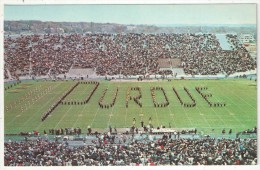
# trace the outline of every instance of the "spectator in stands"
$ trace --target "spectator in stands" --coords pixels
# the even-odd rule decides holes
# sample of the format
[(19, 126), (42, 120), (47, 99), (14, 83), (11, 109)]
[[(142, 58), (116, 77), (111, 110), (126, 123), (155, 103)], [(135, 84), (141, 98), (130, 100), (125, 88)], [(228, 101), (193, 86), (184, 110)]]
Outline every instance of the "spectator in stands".
[(120, 144), (115, 145), (108, 142), (106, 133), (99, 136), (99, 142), (95, 144), (91, 144), (80, 146), (69, 146), (67, 142), (60, 142), (58, 141), (52, 142), (39, 139), (35, 141), (17, 142), (9, 141), (4, 144), (4, 166), (81, 166), (86, 165), (84, 166), (125, 165), (130, 166), (149, 165), (219, 165), (253, 165), (257, 164), (257, 139), (248, 139), (242, 140), (238, 138), (236, 139), (217, 139), (213, 138), (191, 139), (171, 139), (166, 134), (161, 138), (157, 140), (149, 140), (133, 141), (123, 134), (119, 138)]
[[(131, 34), (88, 34), (84, 35), (78, 34), (50, 35), (52, 34), (40, 35), (22, 35), (15, 37), (5, 37), (4, 42), (4, 52), (5, 68), (9, 70), (12, 76), (21, 76), (29, 73), (30, 63), (32, 64), (32, 74), (36, 76), (41, 75), (47, 75), (66, 74), (72, 65), (84, 68), (91, 68), (95, 69), (98, 75), (116, 75), (121, 73), (125, 76), (134, 75), (157, 74), (167, 75), (172, 74), (171, 71), (165, 71), (159, 72), (158, 59), (164, 59), (177, 58), (181, 59), (182, 66), (186, 74), (197, 75), (195, 74), (208, 75), (214, 75), (219, 73), (223, 73), (228, 75), (237, 72), (243, 72), (249, 70), (254, 70), (256, 67), (256, 61), (252, 59), (247, 51), (239, 42), (237, 37), (229, 34), (226, 37), (232, 46), (232, 50), (228, 51), (222, 50), (215, 34), (145, 34), (129, 33)], [(7, 77), (7, 71), (5, 71), (5, 77)]]

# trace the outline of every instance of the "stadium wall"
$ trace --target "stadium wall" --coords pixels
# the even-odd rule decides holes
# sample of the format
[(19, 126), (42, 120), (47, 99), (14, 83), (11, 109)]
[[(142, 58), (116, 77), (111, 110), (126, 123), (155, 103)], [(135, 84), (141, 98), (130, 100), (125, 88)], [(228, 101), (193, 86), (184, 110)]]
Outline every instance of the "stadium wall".
[[(163, 76), (158, 74), (156, 75), (148, 75), (150, 76), (145, 79), (163, 79), (161, 78), (168, 79), (217, 79), (232, 78), (236, 78), (236, 77), (245, 75), (254, 79), (256, 79), (257, 70), (249, 70), (251, 71), (242, 72), (238, 72), (227, 76), (223, 74), (213, 75), (179, 75), (175, 76), (169, 75), (163, 77)], [(142, 75), (129, 76), (117, 75), (97, 76), (95, 77), (89, 77), (85, 76), (75, 77), (77, 76), (66, 77), (67, 80), (74, 79), (78, 79), (82, 77), (83, 77), (84, 80), (102, 80), (106, 79), (109, 80), (113, 79), (117, 80), (124, 79), (128, 80), (127, 79), (131, 80), (140, 78), (144, 76)], [(46, 80), (50, 79), (50, 77), (46, 75), (47, 76), (39, 76), (35, 77), (36, 79), (37, 80), (47, 79)], [(22, 80), (32, 80), (32, 77), (28, 76), (23, 76), (19, 77), (21, 81)], [(57, 76), (55, 77), (57, 78), (64, 79), (64, 74), (62, 74)], [(4, 83), (7, 83), (15, 81), (16, 80), (4, 80)]]

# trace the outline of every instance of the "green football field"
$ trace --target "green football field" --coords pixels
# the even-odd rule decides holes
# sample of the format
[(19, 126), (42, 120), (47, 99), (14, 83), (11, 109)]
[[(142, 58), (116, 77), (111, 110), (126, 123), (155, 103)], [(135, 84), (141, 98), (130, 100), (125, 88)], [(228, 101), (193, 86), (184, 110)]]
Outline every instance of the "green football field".
[[(106, 128), (110, 125), (117, 128), (131, 127), (133, 118), (136, 118), (136, 126), (141, 128), (141, 118), (147, 124), (150, 117), (152, 118), (152, 123), (154, 127), (163, 126), (175, 128), (196, 128), (200, 131), (208, 132), (213, 129), (220, 133), (224, 127), (227, 131), (231, 128), (236, 132), (252, 128), (257, 125), (257, 93), (256, 82), (252, 80), (240, 79), (224, 80), (182, 80), (146, 82), (125, 82), (99, 81), (99, 85), (87, 104), (73, 105), (63, 105), (59, 104), (55, 110), (42, 122), (41, 117), (57, 100), (77, 82), (75, 81), (59, 81), (55, 82), (47, 81), (32, 81), (24, 82), (4, 92), (4, 111), (4, 130), (5, 134), (12, 134), (37, 130), (41, 133), (45, 130), (63, 128), (80, 127), (85, 133), (88, 125), (93, 128), (102, 129)], [(74, 100), (81, 101), (86, 99), (94, 88), (95, 84), (79, 84), (63, 101), (70, 101)], [(150, 87), (163, 87), (170, 104), (166, 107), (154, 107)], [(142, 108), (133, 101), (129, 99), (128, 108), (126, 106), (126, 95), (129, 87), (140, 87), (142, 96), (139, 100), (142, 104)], [(208, 97), (208, 101), (226, 103), (226, 107), (210, 107), (208, 104), (195, 89), (195, 87), (207, 87), (209, 88), (201, 91), (205, 94), (212, 94), (212, 97)], [(173, 91), (173, 87), (176, 89), (183, 102), (191, 103), (192, 101), (183, 89), (185, 86), (196, 101), (196, 106), (187, 108), (182, 106), (177, 97)], [(105, 89), (108, 88), (106, 95), (104, 96), (103, 103), (111, 103), (115, 94), (117, 86), (119, 90), (117, 97), (113, 106), (109, 108), (102, 108), (97, 104)], [(164, 102), (165, 98), (162, 91), (155, 89), (155, 98), (158, 103)], [(138, 90), (133, 90), (129, 93), (132, 97), (140, 95)]]

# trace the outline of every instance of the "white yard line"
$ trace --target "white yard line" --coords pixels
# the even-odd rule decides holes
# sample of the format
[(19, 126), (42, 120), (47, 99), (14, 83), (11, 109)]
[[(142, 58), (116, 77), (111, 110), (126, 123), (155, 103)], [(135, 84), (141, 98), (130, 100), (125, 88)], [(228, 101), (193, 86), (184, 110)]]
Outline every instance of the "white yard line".
[(167, 106), (170, 112), (170, 116), (172, 120), (173, 124), (173, 125), (171, 126), (176, 127), (177, 124), (175, 122), (174, 115), (169, 106), (170, 105)]
[[(223, 124), (222, 128), (223, 127), (224, 129), (227, 125), (228, 126), (225, 122), (221, 117), (220, 115), (219, 117), (219, 113), (218, 115), (212, 106), (211, 109), (212, 111), (213, 109), (213, 111), (218, 118), (220, 121), (221, 119), (221, 121)], [(225, 107), (225, 106), (224, 105), (224, 107)]]
[(60, 123), (60, 122), (64, 121), (63, 120), (69, 112), (69, 111), (72, 107), (72, 105), (70, 105), (70, 107), (65, 113), (61, 119), (59, 121), (54, 128), (55, 130), (57, 128)]
[[(87, 95), (85, 92), (84, 94), (85, 90), (90, 93), (92, 92), (95, 86), (95, 84), (80, 84), (66, 97), (68, 97), (67, 99), (68, 101), (71, 100), (77, 99), (77, 101), (83, 101), (87, 96)], [(80, 88), (82, 89), (80, 91), (80, 95), (78, 91), (78, 90), (75, 89)], [(81, 87), (83, 86), (86, 85), (86, 88)], [(91, 85), (93, 85), (92, 89), (91, 86)], [(83, 92), (81, 92), (82, 91), (83, 89)]]
[[(155, 111), (156, 115), (157, 126), (160, 126), (159, 123), (158, 115), (157, 108), (153, 106)], [(150, 91), (149, 90), (150, 94), (151, 96), (151, 90), (150, 89), (152, 86), (151, 87), (151, 82), (149, 82), (150, 86), (149, 89)], [(152, 99), (152, 96), (151, 97)]]
[[(237, 117), (231, 114), (228, 116), (232, 116), (234, 120), (236, 120), (239, 124), (241, 128), (241, 124), (244, 128), (248, 128), (246, 127), (245, 126), (240, 120), (236, 118)], [(233, 102), (230, 98), (231, 97), (225, 96), (225, 98), (226, 98), (237, 106), (240, 107), (238, 105)], [(232, 113), (230, 110), (225, 107), (224, 107), (226, 111), (227, 109), (227, 112)], [(218, 99), (217, 96), (216, 98)], [(256, 112), (256, 114), (257, 114), (257, 113)]]
[[(200, 114), (202, 114), (201, 116), (202, 116), (203, 119), (209, 126), (212, 129), (212, 127), (209, 122), (207, 121), (207, 119), (203, 116), (203, 114), (200, 109), (199, 109), (198, 104), (197, 102), (195, 107), (199, 111)], [(197, 93), (198, 95), (201, 95)], [(193, 96), (195, 98), (194, 95)], [(207, 104), (208, 105), (208, 104)], [(208, 107), (209, 107), (209, 106)]]
[(157, 126), (161, 126), (159, 124), (158, 115), (156, 107), (154, 107), (154, 109), (156, 113)]
[[(100, 108), (99, 106), (98, 108), (93, 119), (92, 120), (91, 124), (89, 125), (92, 127), (94, 121)], [(110, 84), (109, 82), (107, 88), (109, 88)], [(98, 98), (98, 100), (99, 100), (99, 99)]]
[(79, 118), (81, 118), (80, 114), (84, 113), (85, 109), (87, 105), (88, 104), (83, 104), (85, 105), (81, 111), (80, 110), (79, 114), (76, 115), (78, 115), (76, 120), (72, 127), (76, 127), (77, 121), (78, 123)]
[[(184, 106), (181, 106), (181, 107), (185, 114), (187, 120), (189, 120), (190, 124), (190, 125), (194, 127), (194, 125), (187, 114), (185, 108), (184, 110)], [(181, 86), (182, 88), (183, 90), (183, 86)], [(179, 86), (180, 88), (180, 85)], [(173, 91), (173, 93), (174, 93), (174, 92)], [(186, 92), (185, 91), (185, 93), (186, 93)], [(180, 97), (181, 97), (181, 96), (180, 95)], [(195, 107), (196, 107), (196, 106), (195, 105)]]
[(95, 119), (100, 108), (99, 106), (98, 108), (93, 119), (92, 120), (92, 121), (90, 125), (92, 128), (92, 125)]
[[(12, 105), (12, 103), (16, 103), (16, 101), (18, 102), (22, 100), (23, 100), (23, 99), (26, 95), (25, 93), (24, 95), (19, 97), (18, 100), (15, 100), (15, 101), (11, 103), (10, 101), (10, 103), (6, 103), (4, 104), (6, 108), (7, 105)], [(24, 103), (19, 103), (19, 104), (14, 106), (13, 108), (9, 110), (9, 112), (14, 109), (18, 109), (19, 111), (19, 107), (25, 106), (24, 105)], [(47, 88), (46, 88), (43, 90), (41, 88), (41, 91), (43, 91), (45, 90), (49, 87), (51, 86), (49, 85), (48, 84)], [(37, 89), (37, 86), (36, 88), (32, 90), (32, 91), (36, 91), (34, 90)], [(44, 95), (39, 98), (37, 100), (44, 96)]]
[[(41, 122), (37, 128), (35, 129), (39, 130), (39, 129), (43, 124), (45, 122)], [(61, 123), (61, 118), (60, 120), (56, 126), (55, 125), (55, 129), (59, 123), (60, 121)], [(70, 107), (67, 111), (66, 114), (68, 111), (69, 109), (70, 111), (71, 105)], [(63, 118), (65, 116), (64, 114)], [(61, 95), (60, 93), (59, 95)], [(57, 105), (57, 107), (58, 107), (58, 106)]]
[[(49, 102), (47, 102), (43, 105), (42, 106), (40, 109), (36, 109), (38, 110), (38, 112), (40, 112), (40, 110), (50, 103), (50, 101), (51, 101), (56, 97), (58, 96), (56, 94), (55, 96), (51, 98), (52, 99), (47, 101)], [(27, 124), (27, 122), (28, 122), (33, 118), (35, 118), (33, 117), (35, 116), (39, 113), (36, 113), (35, 112), (34, 116), (32, 116), (29, 118), (31, 119), (29, 119), (25, 122), (24, 123), (22, 126), (25, 124)], [(18, 117), (15, 117), (5, 125), (8, 125), (12, 123), (13, 123), (13, 121)], [(57, 89), (56, 88), (57, 86), (61, 84), (57, 84), (55, 88), (51, 90)], [(25, 112), (26, 111), (22, 112), (21, 113), (20, 115), (24, 114)], [(52, 91), (48, 92), (48, 95), (50, 92)], [(43, 97), (46, 95), (42, 96)]]
[[(107, 128), (110, 124), (111, 118), (113, 112), (116, 105), (116, 103), (115, 103), (112, 108), (112, 112), (111, 110), (109, 117), (109, 120), (107, 124)], [(118, 91), (118, 95), (117, 98), (119, 96), (119, 92)], [(117, 99), (116, 98), (116, 100), (117, 100)], [(115, 102), (116, 102), (116, 101), (115, 100)]]
[[(234, 120), (235, 120), (239, 123), (239, 127), (241, 127), (241, 124), (245, 129), (249, 128), (245, 126), (240, 120), (236, 118), (237, 117), (231, 114), (230, 115), (230, 116), (232, 116)], [(226, 108), (225, 108), (229, 113), (233, 113), (230, 111)]]
[[(252, 106), (252, 105), (247, 102), (246, 103), (246, 99), (245, 101), (240, 95), (238, 95), (231, 90), (230, 92), (234, 94), (233, 95), (237, 97), (238, 98), (239, 98), (243, 101), (249, 106), (253, 108), (255, 110), (256, 110), (258, 109)], [(225, 89), (224, 87), (223, 89)], [(228, 97), (227, 96), (227, 98), (228, 98)]]
[(142, 104), (142, 107), (140, 108), (141, 112), (140, 112), (139, 111), (139, 116), (140, 118), (140, 113), (142, 114), (142, 119), (140, 120), (142, 120), (144, 116), (143, 109), (144, 105), (143, 104), (141, 101), (143, 100), (141, 100), (143, 97), (142, 88), (142, 86), (140, 86), (140, 82), (138, 82), (138, 87), (140, 87), (140, 91), (141, 91), (140, 94), (141, 92), (142, 96), (139, 101), (141, 102)]
[(128, 108), (126, 108), (125, 123), (125, 125), (123, 126), (127, 127), (126, 122), (128, 112)]
[[(239, 95), (235, 95), (237, 96), (244, 101), (244, 102), (255, 110), (257, 111), (257, 107), (252, 106), (252, 105), (247, 102), (245, 101), (247, 100), (245, 100), (241, 97)], [(256, 99), (257, 102), (257, 95), (255, 99)], [(235, 94), (237, 93), (231, 92)]]
[(186, 119), (187, 120), (189, 121), (191, 126), (194, 127), (194, 125), (188, 115), (186, 111), (182, 105), (182, 109), (184, 112)]
[[(212, 127), (205, 117), (202, 115), (203, 120), (208, 124), (211, 129)], [(199, 107), (197, 107), (197, 103), (195, 107), (199, 112), (200, 114), (204, 114), (200, 111)]]
[[(216, 115), (220, 121), (221, 121), (224, 126), (225, 124), (225, 122), (223, 120), (216, 112), (213, 108), (214, 107), (210, 107), (207, 103), (207, 106), (211, 109), (211, 111), (212, 109), (215, 114), (213, 115)], [(215, 128), (217, 126), (210, 126), (211, 128)], [(197, 95), (201, 97), (199, 93), (196, 93)], [(198, 103), (195, 105), (198, 106)], [(203, 115), (204, 120), (206, 120), (204, 117)], [(199, 86), (198, 84), (197, 86)], [(207, 86), (206, 84), (205, 86)], [(205, 101), (204, 100), (204, 102), (205, 102)], [(200, 111), (200, 113), (201, 113), (201, 112)], [(207, 120), (207, 122), (208, 122), (208, 121)], [(223, 126), (222, 125), (222, 127), (223, 127)]]
[[(127, 126), (128, 128), (127, 123), (126, 119), (127, 120), (128, 111), (130, 99), (128, 97), (128, 106), (127, 108), (125, 104), (124, 106), (126, 109), (125, 119), (125, 123), (124, 125), (126, 128)], [(127, 93), (128, 91), (129, 85), (126, 90)], [(126, 95), (126, 94), (125, 93), (125, 95)]]
[(114, 110), (115, 104), (112, 108), (112, 111), (110, 112), (109, 119), (107, 123), (107, 128), (109, 126), (111, 119), (112, 114)]
[[(88, 104), (87, 103), (85, 104), (84, 105), (83, 109), (79, 112), (80, 114), (84, 113), (85, 109)], [(76, 125), (80, 117), (79, 114), (75, 122), (72, 127), (76, 127)], [(82, 96), (85, 96), (84, 92), (82, 92)], [(88, 87), (86, 88), (90, 88), (89, 87), (89, 84), (86, 84)]]
[[(24, 124), (22, 126), (25, 124), (28, 124), (26, 123), (31, 121), (30, 120), (34, 118), (36, 115), (37, 117), (37, 113), (35, 113), (36, 114), (32, 114), (34, 115), (29, 118), (29, 120), (28, 118), (26, 122), (24, 122)], [(45, 107), (46, 105), (46, 103), (39, 109), (36, 110), (38, 111)], [(37, 101), (41, 99), (42, 98), (48, 94), (46, 94), (42, 96), (35, 101)], [(52, 99), (48, 101), (51, 101), (57, 96), (55, 96), (51, 98)], [(30, 105), (31, 107), (34, 105)], [(57, 87), (56, 85), (55, 89)], [(34, 110), (36, 109), (31, 109)], [(60, 95), (60, 94), (59, 93), (59, 95)], [(48, 102), (47, 103), (48, 105)], [(27, 108), (27, 110), (28, 110), (28, 109)], [(25, 112), (26, 112), (26, 111), (25, 110)]]

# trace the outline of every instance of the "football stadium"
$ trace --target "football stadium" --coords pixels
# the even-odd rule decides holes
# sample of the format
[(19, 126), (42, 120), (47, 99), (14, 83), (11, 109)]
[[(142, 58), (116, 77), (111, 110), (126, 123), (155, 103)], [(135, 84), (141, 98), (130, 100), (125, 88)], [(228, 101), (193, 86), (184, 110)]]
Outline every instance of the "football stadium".
[(58, 34), (51, 33), (41, 34), (27, 34), (5, 35), (4, 42), (4, 166), (101, 166), (114, 165), (118, 166), (187, 165), (257, 165), (257, 97), (256, 60), (249, 52), (236, 34), (192, 33), (90, 33), (80, 34), (76, 33)]

